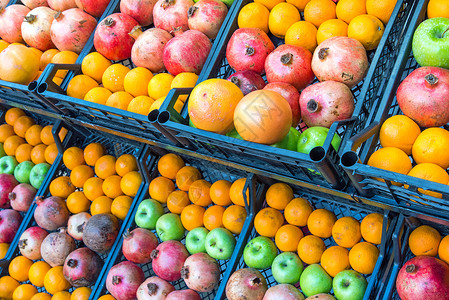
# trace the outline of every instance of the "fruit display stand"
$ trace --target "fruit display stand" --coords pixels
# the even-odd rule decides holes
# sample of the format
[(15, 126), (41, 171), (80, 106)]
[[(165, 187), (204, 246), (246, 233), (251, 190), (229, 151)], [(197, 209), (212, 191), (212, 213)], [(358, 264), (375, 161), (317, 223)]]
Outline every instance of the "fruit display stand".
[[(379, 104), (378, 95), (382, 93), (385, 86), (384, 82), (397, 55), (397, 50), (402, 40), (403, 30), (407, 25), (409, 16), (415, 7), (415, 1), (398, 1), (377, 49), (368, 53), (370, 65), (368, 73), (363, 82), (359, 83), (352, 91), (357, 102), (353, 115), (351, 119), (333, 123), (323, 147), (315, 148), (309, 155), (241, 140), (197, 129), (189, 126), (187, 106), (185, 104), (180, 114), (173, 109), (179, 95), (189, 95), (192, 89), (175, 89), (170, 92), (159, 111), (158, 122), (185, 147), (215, 158), (219, 158), (249, 167), (259, 167), (280, 176), (293, 178), (313, 184), (336, 189), (345, 189), (349, 180), (338, 163), (341, 150), (337, 153), (330, 145), (335, 132), (341, 136), (344, 142), (367, 124)], [(234, 72), (227, 62), (225, 55), (227, 44), (232, 34), (237, 28), (237, 17), (242, 7), (251, 1), (242, 1), (238, 9), (234, 10), (233, 22), (228, 23), (226, 33), (221, 37), (220, 46), (216, 54), (215, 63), (208, 66), (207, 75), (200, 79), (217, 78), (225, 79)], [(275, 45), (284, 42), (280, 39), (272, 37)], [(303, 126), (298, 131), (306, 130)]]
[[(182, 159), (186, 162), (186, 165), (194, 166), (200, 170), (205, 180), (212, 182), (223, 179), (231, 182), (239, 178), (247, 177), (244, 189), (249, 196), (245, 205), (247, 215), (242, 230), (240, 234), (234, 234), (237, 241), (231, 258), (227, 260), (218, 260), (221, 272), (220, 276), (219, 285), (213, 291), (200, 293), (201, 299), (221, 299), (221, 294), (228, 278), (233, 271), (234, 261), (240, 257), (241, 253), (253, 226), (253, 220), (258, 208), (257, 205), (264, 194), (266, 187), (257, 176), (229, 167), (182, 155)], [(135, 217), (139, 203), (145, 199), (149, 198), (148, 190), (149, 184), (153, 178), (158, 177), (157, 160), (167, 151), (154, 147), (147, 146), (151, 155), (149, 160), (142, 156), (139, 163), (146, 172), (144, 194), (136, 205), (132, 212), (128, 222), (125, 226), (126, 230), (131, 231), (137, 227)], [(102, 278), (95, 290), (93, 290), (90, 299), (97, 299), (101, 296), (109, 293), (106, 287), (106, 278), (110, 269), (115, 265), (126, 260), (125, 256), (123, 255), (122, 248), (124, 238), (121, 236), (116, 247), (113, 255), (107, 267), (101, 277)], [(138, 264), (144, 272), (146, 279), (155, 275), (151, 262), (144, 264)], [(176, 290), (180, 290), (189, 289), (182, 278), (171, 283)], [(165, 203), (164, 206), (164, 213), (169, 212)], [(184, 236), (181, 241), (185, 246), (186, 241)], [(162, 242), (158, 236), (158, 243)], [(152, 230), (155, 234), (157, 230)]]

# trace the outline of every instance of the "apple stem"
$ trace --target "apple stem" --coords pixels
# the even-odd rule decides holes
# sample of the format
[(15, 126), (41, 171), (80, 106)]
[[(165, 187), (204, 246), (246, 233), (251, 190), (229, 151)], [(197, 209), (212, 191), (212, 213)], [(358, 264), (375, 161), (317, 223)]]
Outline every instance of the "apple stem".
[(442, 37), (443, 39), (444, 37), (444, 35), (449, 31), (449, 27), (443, 32)]

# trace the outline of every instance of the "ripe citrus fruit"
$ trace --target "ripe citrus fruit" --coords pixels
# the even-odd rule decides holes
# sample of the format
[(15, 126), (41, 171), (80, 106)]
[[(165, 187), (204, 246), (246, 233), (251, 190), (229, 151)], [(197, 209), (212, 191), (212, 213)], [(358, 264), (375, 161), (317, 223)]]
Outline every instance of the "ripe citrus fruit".
[[(75, 64), (78, 57), (78, 56), (79, 55), (72, 51), (60, 51), (53, 56), (51, 60), (51, 63), (58, 64)], [(55, 75), (55, 76), (60, 78), (64, 78), (68, 72), (67, 70), (58, 70)]]
[(103, 82), (102, 81), (102, 77), (107, 68), (113, 64), (105, 57), (101, 54), (97, 52), (92, 52), (85, 56), (81, 64), (82, 73), (91, 77), (99, 83)]
[(9, 244), (7, 243), (0, 243), (0, 259), (3, 259), (6, 255), (9, 248)]
[(277, 37), (284, 38), (286, 33), (290, 26), (297, 22), (301, 20), (301, 17), (299, 12), (294, 5), (289, 3), (283, 2), (278, 4), (270, 11), (269, 15), (269, 19), (268, 23), (270, 32)]
[(7, 124), (3, 124), (1, 125), (0, 126), (0, 142), (3, 143), (4, 143), (7, 138), (13, 135), (15, 135), (14, 131), (13, 126)]
[(111, 207), (111, 213), (121, 220), (125, 220), (126, 217), (132, 204), (133, 200), (131, 197), (122, 195), (123, 196), (119, 196), (113, 200)]
[(139, 172), (135, 171), (133, 171), (125, 174), (122, 178), (120, 183), (120, 187), (124, 194), (128, 196), (132, 197), (136, 196), (142, 182), (142, 177)]
[(95, 103), (99, 104), (106, 105), (106, 102), (108, 99), (112, 94), (112, 92), (107, 89), (103, 87), (94, 87), (87, 92), (84, 97), (84, 100)]
[(129, 68), (121, 64), (112, 64), (105, 70), (102, 76), (102, 80), (103, 86), (109, 90), (113, 93), (126, 90), (124, 88), (124, 81), (125, 77), (130, 70)]
[(348, 26), (348, 24), (341, 20), (337, 19), (333, 19), (323, 22), (318, 28), (316, 36), (317, 42), (319, 44), (328, 39), (335, 36), (347, 36)]
[(109, 295), (105, 295), (101, 296), (98, 300), (116, 300), (113, 296)]
[(70, 180), (73, 185), (78, 188), (82, 188), (86, 180), (94, 176), (94, 171), (90, 166), (84, 165), (79, 165), (74, 168), (70, 174)]
[[(244, 207), (245, 205), (245, 200), (243, 194), (243, 190), (246, 182), (246, 178), (240, 178), (233, 182), (230, 188), (229, 193), (230, 198), (232, 202), (233, 203)], [(249, 191), (247, 188), (246, 193), (246, 198), (249, 204)]]
[(262, 30), (266, 33), (270, 32), (269, 31), (268, 26), (269, 10), (265, 6), (260, 3), (256, 2), (252, 2), (244, 6), (240, 11), (238, 17), (238, 28), (258, 28)]
[(35, 124), (28, 129), (25, 134), (25, 139), (27, 142), (29, 144), (33, 146), (37, 145), (41, 143), (42, 143), (40, 136), (43, 127), (37, 124)]
[(311, 23), (307, 21), (298, 21), (289, 27), (285, 34), (285, 44), (300, 46), (305, 48), (313, 53), (313, 52), (317, 46), (317, 28)]
[(427, 15), (429, 19), (431, 18), (440, 17), (449, 18), (449, 2), (448, 2), (444, 0), (430, 0), (427, 6)]
[(58, 292), (52, 296), (52, 300), (70, 300), (71, 296), (71, 294), (69, 292), (65, 291), (61, 291), (59, 292)]
[(344, 270), (350, 269), (349, 256), (349, 252), (347, 249), (340, 246), (333, 246), (328, 248), (322, 253), (321, 260), (321, 265), (326, 272), (331, 276), (334, 277), (340, 272)]
[(31, 161), (31, 153), (33, 148), (35, 148), (31, 145), (26, 143), (24, 144), (22, 144), (17, 147), (15, 153), (15, 157), (19, 164), (25, 161)]
[(407, 174), (412, 168), (411, 162), (409, 158), (405, 152), (398, 148), (392, 147), (386, 147), (378, 150), (373, 153), (370, 157), (367, 163), (370, 166), (402, 174)]
[(418, 125), (410, 118), (404, 115), (395, 115), (385, 120), (382, 126), (379, 133), (379, 139), (382, 147), (394, 147), (398, 148), (402, 150), (408, 155), (412, 155), (412, 147), (417, 137), (420, 135), (421, 131)]
[(177, 155), (172, 153), (168, 153), (160, 158), (157, 165), (158, 170), (161, 175), (165, 177), (170, 179), (174, 179), (176, 178), (176, 174), (181, 168), (185, 166), (185, 164), (183, 160), (180, 156)]
[(387, 24), (390, 18), (395, 6), (397, 2), (397, 0), (366, 0), (366, 9), (368, 14), (375, 16), (379, 19), (385, 24)]
[(413, 145), (412, 150), (412, 155), (417, 164), (428, 162), (426, 163), (434, 163), (440, 166), (444, 169), (447, 169), (449, 166), (449, 151), (446, 150), (449, 149), (449, 131), (442, 128), (437, 128), (435, 127), (426, 129), (417, 137)]
[(78, 75), (77, 75), (71, 79), (67, 88), (67, 95), (71, 97), (74, 97), (80, 99), (84, 99), (86, 94), (92, 89), (96, 87), (98, 87), (98, 83), (92, 78), (86, 75), (82, 74)]
[[(42, 143), (46, 144), (44, 145), (49, 145), (55, 143), (55, 141), (52, 133), (53, 125), (46, 125), (42, 130), (40, 136)], [(63, 141), (67, 133), (67, 129), (63, 128), (62, 127), (58, 135), (61, 141)]]
[(176, 184), (179, 189), (184, 191), (188, 191), (190, 187), (191, 184), (197, 180), (201, 179), (201, 174), (197, 168), (190, 166), (183, 166), (176, 174)]
[(48, 294), (43, 292), (39, 292), (41, 293), (38, 293), (34, 295), (33, 296), (30, 300), (51, 300), (51, 295)]
[(276, 5), (280, 3), (285, 2), (285, 0), (256, 0), (253, 2), (258, 3), (259, 3), (265, 6), (268, 10), (272, 10)]
[(360, 223), (355, 218), (348, 216), (339, 219), (335, 222), (332, 228), (332, 236), (335, 241), (338, 245), (346, 248), (350, 248), (359, 242), (362, 238), (360, 228)]
[(88, 287), (79, 287), (72, 292), (71, 296), (71, 300), (88, 300), (91, 293), (91, 289)]
[[(182, 72), (180, 73), (174, 77), (171, 83), (171, 89), (178, 88), (193, 88), (195, 85), (198, 79), (198, 75), (194, 73), (190, 72)], [(183, 103), (187, 99), (187, 95), (180, 95), (177, 100), (181, 100)]]
[(51, 268), (49, 264), (44, 261), (38, 261), (34, 263), (33, 263), (30, 268), (28, 273), (30, 282), (34, 285), (38, 287), (43, 287), (44, 285), (44, 278), (46, 274)]
[(22, 284), (14, 290), (13, 294), (12, 299), (17, 300), (27, 300), (31, 299), (34, 295), (38, 293), (38, 292), (37, 288), (30, 284)]
[(105, 155), (101, 157), (95, 162), (95, 173), (98, 177), (102, 179), (106, 179), (108, 177), (116, 174), (115, 163), (116, 165), (116, 159), (114, 156), (110, 155)]
[(364, 46), (367, 51), (375, 49), (379, 44), (383, 34), (385, 28), (382, 22), (376, 17), (372, 15), (364, 14), (365, 15), (360, 15), (352, 19), (348, 26), (348, 37), (353, 38), (357, 40)]
[(45, 68), (51, 61), (54, 56), (55, 55), (60, 52), (58, 49), (50, 49), (45, 51), (44, 51), (40, 58), (40, 64), (39, 68), (42, 72)]
[(69, 195), (66, 201), (66, 204), (68, 209), (72, 214), (76, 214), (81, 212), (85, 212), (89, 210), (91, 204), (90, 200), (86, 198), (86, 197), (82, 191), (75, 191)]
[(280, 210), (284, 210), (285, 208), (288, 204), (294, 197), (292, 188), (288, 185), (284, 183), (275, 183), (269, 187), (266, 193), (266, 199), (268, 206)]
[(44, 151), (44, 157), (46, 162), (51, 165), (52, 164), (53, 164), (59, 152), (57, 147), (56, 143), (53, 143), (46, 147)]
[(317, 209), (312, 212), (309, 216), (307, 223), (308, 228), (311, 233), (316, 236), (323, 238), (329, 238), (332, 234), (332, 228), (337, 219), (334, 213), (328, 210), (324, 209)]
[(128, 109), (129, 103), (133, 100), (133, 96), (127, 92), (123, 91), (117, 91), (119, 92), (114, 92), (106, 101), (105, 105), (119, 109), (126, 110)]
[(82, 149), (78, 147), (71, 147), (64, 151), (63, 156), (63, 161), (64, 165), (70, 170), (73, 170), (76, 166), (85, 164), (84, 157), (84, 153)]
[(285, 2), (292, 4), (301, 12), (303, 12), (307, 3), (311, 1), (309, 0), (288, 0)]
[(135, 97), (140, 96), (148, 96), (148, 84), (151, 79), (154, 75), (148, 69), (141, 67), (136, 67), (127, 73), (124, 79), (124, 90), (129, 93)]
[(154, 101), (153, 99), (147, 96), (137, 96), (128, 104), (127, 111), (143, 115), (147, 115), (149, 114), (151, 110), (150, 109)]
[(111, 210), (113, 200), (108, 197), (104, 196), (100, 196), (91, 202), (90, 211), (92, 216), (97, 214), (112, 213)]
[(308, 264), (312, 264), (319, 263), (321, 259), (322, 253), (325, 251), (326, 247), (323, 240), (316, 236), (312, 235), (308, 235), (299, 240), (297, 249), (298, 255), (302, 261)]
[(19, 286), (20, 286), (20, 283), (10, 276), (4, 276), (0, 278), (0, 298), (3, 299), (12, 299), (14, 290)]
[(317, 28), (325, 21), (331, 19), (337, 19), (336, 12), (336, 4), (331, 0), (310, 0), (306, 5), (304, 9), (304, 17), (305, 21), (308, 21), (315, 25)]
[(220, 180), (213, 183), (210, 188), (210, 195), (212, 202), (216, 204), (216, 205), (227, 206), (231, 204), (232, 202), (230, 198), (230, 188), (232, 184), (229, 181), (225, 180)]
[(28, 274), (29, 270), (33, 263), (33, 261), (23, 256), (17, 256), (11, 260), (8, 270), (11, 277), (20, 282), (23, 282), (28, 280), (29, 279)]
[(371, 274), (374, 270), (379, 254), (379, 249), (371, 243), (365, 242), (360, 242), (352, 247), (349, 253), (349, 261), (351, 266), (354, 270), (358, 272), (366, 275)]
[(35, 124), (35, 122), (31, 117), (25, 116), (21, 116), (14, 122), (14, 126), (13, 126), (15, 134), (23, 138), (25, 138), (26, 131)]
[(268, 207), (259, 211), (256, 215), (254, 221), (254, 226), (258, 234), (264, 236), (271, 238), (275, 237), (275, 235), (278, 230), (284, 223), (284, 218), (281, 212), (272, 208)]
[(364, 240), (371, 243), (375, 244), (379, 244), (381, 243), (382, 233), (383, 221), (383, 217), (381, 214), (377, 213), (372, 213), (364, 217), (360, 225), (361, 234)]
[(150, 183), (149, 188), (149, 192), (150, 198), (151, 198), (158, 201), (162, 203), (166, 203), (167, 201), (168, 196), (175, 190), (175, 184), (169, 179), (161, 176), (153, 179)]
[(240, 233), (242, 229), (247, 216), (247, 213), (244, 207), (237, 205), (230, 205), (224, 210), (222, 221), (223, 219), (223, 226), (230, 231), (235, 234), (239, 234)]
[(299, 242), (304, 236), (302, 231), (299, 227), (292, 225), (288, 224), (280, 227), (276, 233), (275, 238), (275, 243), (279, 250), (285, 252), (289, 252), (287, 251), (293, 252), (297, 250)]
[(7, 155), (10, 156), (14, 156), (17, 149), (20, 145), (26, 143), (24, 139), (16, 135), (12, 135), (7, 138), (6, 139), (3, 145), (4, 150)]
[(75, 191), (75, 187), (71, 182), (69, 177), (67, 176), (61, 176), (52, 180), (49, 187), (50, 192), (52, 196), (59, 197), (66, 199), (69, 195)]
[(159, 73), (152, 77), (148, 84), (148, 95), (153, 99), (159, 99), (159, 98), (167, 96), (167, 95), (171, 88), (171, 84), (174, 78), (174, 76), (168, 73)]
[(204, 227), (210, 231), (211, 230), (215, 228), (222, 227), (223, 227), (223, 215), (225, 211), (225, 208), (221, 206), (215, 205), (213, 205), (206, 209), (206, 210), (203, 216), (203, 221)]
[(194, 181), (191, 185), (190, 185), (188, 193), (190, 201), (195, 204), (205, 207), (209, 206), (212, 202), (210, 196), (210, 190), (211, 184), (207, 181), (203, 179), (202, 179)]
[(5, 121), (8, 125), (13, 126), (14, 126), (15, 121), (20, 117), (22, 116), (26, 116), (25, 112), (22, 109), (13, 107), (13, 108), (8, 109), (5, 114)]
[(191, 204), (188, 194), (184, 191), (178, 190), (170, 193), (167, 198), (167, 207), (171, 213), (180, 214), (181, 214), (182, 210), (188, 205)]
[(83, 191), (86, 197), (91, 201), (93, 201), (97, 198), (104, 195), (104, 193), (102, 189), (103, 181), (101, 178), (95, 177), (94, 177), (87, 179), (83, 186)]
[(58, 266), (51, 268), (46, 274), (44, 278), (44, 286), (47, 292), (54, 295), (55, 294), (60, 291), (68, 290), (71, 286), (69, 282), (64, 278), (63, 273), (63, 267), (61, 266)]
[(202, 207), (194, 204), (190, 204), (183, 209), (180, 216), (182, 224), (186, 230), (190, 231), (195, 228), (204, 226), (203, 225), (203, 217), (205, 212), (205, 208)]
[[(449, 181), (449, 176), (446, 171), (439, 166), (435, 164), (431, 163), (421, 163), (412, 168), (407, 175), (439, 183), (447, 185)], [(441, 198), (442, 194), (431, 191), (428, 191), (418, 188), (418, 191), (424, 194), (439, 198)], [(406, 184), (405, 186), (407, 189), (408, 187)]]
[(106, 150), (102, 144), (98, 143), (92, 143), (88, 145), (87, 145), (84, 150), (84, 159), (87, 165), (92, 166), (94, 166), (97, 160), (101, 157), (106, 153)]
[(409, 237), (409, 247), (413, 254), (416, 256), (420, 255), (435, 256), (438, 254), (438, 250), (441, 239), (441, 235), (437, 230), (430, 226), (426, 225), (423, 225), (418, 227), (412, 231)]
[(353, 18), (357, 17), (355, 16), (366, 14), (366, 5), (365, 1), (353, 0), (339, 0), (336, 6), (336, 12), (337, 18), (349, 24)]
[(439, 258), (447, 263), (449, 263), (449, 236), (445, 236), (441, 241), (439, 245), (438, 252), (438, 254)]
[(121, 191), (120, 183), (122, 179), (122, 177), (117, 175), (113, 175), (108, 177), (103, 181), (102, 188), (103, 191), (106, 196), (113, 199), (123, 194), (122, 189)]
[(45, 156), (45, 152), (47, 148), (47, 146), (43, 144), (39, 144), (39, 145), (34, 146), (31, 152), (31, 161), (35, 164), (43, 163), (46, 162)]

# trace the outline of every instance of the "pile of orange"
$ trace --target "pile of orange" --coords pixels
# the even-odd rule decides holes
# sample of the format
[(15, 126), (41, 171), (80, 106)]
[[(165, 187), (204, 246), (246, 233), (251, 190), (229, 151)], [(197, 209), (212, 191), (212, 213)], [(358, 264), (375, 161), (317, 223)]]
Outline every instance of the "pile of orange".
[(410, 251), (416, 256), (423, 255), (435, 257), (438, 255), (439, 258), (449, 264), (449, 235), (442, 238), (440, 234), (436, 229), (431, 226), (427, 225), (421, 225), (412, 231), (409, 237), (408, 243)]

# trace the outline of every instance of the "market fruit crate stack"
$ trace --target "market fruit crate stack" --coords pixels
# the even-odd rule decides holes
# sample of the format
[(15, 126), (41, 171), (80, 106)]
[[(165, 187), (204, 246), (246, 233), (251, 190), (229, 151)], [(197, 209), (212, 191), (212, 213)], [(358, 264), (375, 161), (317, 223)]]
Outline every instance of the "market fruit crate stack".
[[(277, 33), (267, 35), (260, 29), (259, 33), (251, 35), (250, 28), (237, 28), (246, 5), (255, 4), (244, 0), (234, 12), (233, 22), (229, 22), (226, 33), (222, 36), (220, 47), (216, 53), (215, 63), (210, 65), (207, 73), (200, 78), (203, 89), (199, 89), (194, 98), (191, 89), (176, 89), (171, 91), (161, 108), (158, 117), (158, 122), (185, 147), (198, 152), (252, 168), (262, 169), (277, 175), (298, 179), (310, 183), (338, 189), (346, 189), (348, 180), (338, 162), (343, 147), (339, 147), (340, 139), (342, 145), (361, 128), (368, 124), (379, 104), (378, 96), (383, 92), (386, 80), (396, 57), (409, 17), (417, 4), (413, 1), (398, 1), (385, 28), (376, 50), (368, 50), (367, 55), (370, 66), (363, 81), (357, 81), (355, 76), (351, 78), (357, 82), (347, 85), (353, 90), (345, 89), (351, 101), (347, 102), (353, 109), (341, 113), (349, 113), (344, 119), (333, 122), (307, 131), (302, 138), (297, 136), (307, 129), (306, 123), (299, 122), (298, 103), (289, 105), (292, 111), (292, 126), (287, 126), (287, 109), (272, 97), (261, 96), (272, 92), (265, 90), (253, 91), (255, 83), (247, 84), (242, 90), (244, 95), (249, 92), (237, 106), (233, 98), (219, 100), (227, 105), (235, 104), (235, 112), (226, 118), (230, 120), (229, 128), (214, 128), (218, 124), (228, 125), (218, 121), (206, 126), (200, 123), (209, 115), (200, 109), (206, 105), (195, 104), (203, 93), (208, 91), (206, 85), (212, 90), (222, 82), (212, 78), (226, 79), (237, 70), (245, 67), (234, 62), (232, 69), (228, 60), (258, 56), (257, 65), (263, 69), (265, 64), (266, 77), (270, 84), (276, 81), (289, 82), (297, 96), (293, 102), (303, 101), (297, 92), (311, 90), (319, 82), (313, 73), (310, 79), (302, 79), (302, 83), (291, 83), (290, 78), (302, 78), (307, 76), (298, 74), (285, 79), (280, 77), (270, 78), (268, 61), (271, 55), (275, 61), (282, 56), (286, 65), (293, 64), (284, 70), (280, 63), (277, 67), (288, 73), (295, 69), (294, 64), (308, 65), (304, 48), (293, 45), (284, 45), (283, 34)], [(328, 46), (324, 46), (330, 39), (312, 47), (311, 52), (316, 46), (311, 64), (321, 56), (325, 57)], [(173, 108), (180, 97), (189, 97), (180, 114)], [(247, 40), (256, 48), (255, 54), (243, 45), (239, 48), (237, 41)], [(335, 4), (330, 1), (320, 1), (327, 4), (326, 11), (335, 11)], [(210, 104), (210, 110), (215, 110), (210, 115), (217, 116), (220, 106)], [(356, 42), (352, 39), (333, 37), (334, 41)], [(230, 57), (230, 51), (234, 46), (242, 51)], [(246, 74), (240, 81), (257, 82)], [(300, 104), (303, 122), (307, 105)], [(292, 20), (277, 18), (280, 25), (286, 24)], [(290, 8), (290, 12), (297, 11), (297, 21), (301, 16), (295, 7)], [(272, 8), (268, 22), (271, 32), (271, 17), (275, 8)], [(310, 24), (316, 31), (316, 27), (310, 22), (301, 21), (294, 24), (290, 28), (301, 22)], [(266, 84), (259, 74), (255, 74), (262, 81), (260, 89)], [(314, 93), (324, 92), (325, 88), (316, 88)], [(290, 53), (295, 53), (293, 62), (288, 59)], [(280, 9), (291, 4), (279, 3)], [(248, 64), (246, 72), (256, 64)], [(263, 72), (254, 68), (255, 72), (265, 76)], [(267, 59), (258, 54), (267, 52)], [(301, 140), (305, 141), (301, 148), (298, 144)], [(351, 46), (346, 48), (353, 50), (358, 47)], [(327, 84), (324, 78), (319, 76), (323, 83)], [(351, 53), (356, 57), (365, 55)], [(236, 131), (229, 131), (235, 125)], [(332, 20), (341, 23), (347, 24), (340, 20)], [(257, 104), (264, 109), (256, 109)], [(194, 127), (202, 126), (203, 130)], [(360, 42), (359, 47), (365, 49)], [(347, 78), (344, 72), (342, 78)], [(309, 122), (310, 127), (316, 127)], [(337, 88), (330, 88), (334, 92)], [(298, 41), (306, 39), (302, 37)]]
[[(252, 226), (252, 222), (265, 186), (257, 177), (249, 173), (211, 162), (165, 152), (150, 146), (148, 152), (153, 154), (149, 160), (142, 156), (141, 163), (148, 172), (145, 195), (136, 206), (126, 227), (126, 233), (121, 239), (97, 289), (93, 293), (90, 299), (99, 299), (108, 294), (129, 299), (145, 297), (148, 293), (154, 296), (175, 291), (171, 299), (178, 299), (175, 293), (191, 293), (202, 299), (220, 299), (219, 288), (230, 274), (233, 262), (241, 252)], [(134, 267), (134, 281), (123, 282), (123, 286), (116, 285), (113, 280), (114, 276), (120, 277), (126, 269), (125, 278), (132, 272)], [(126, 285), (128, 293), (124, 295), (120, 292)], [(175, 191), (174, 178), (178, 187)]]
[(52, 294), (64, 294), (84, 291), (90, 292), (99, 280), (98, 276), (108, 263), (134, 207), (143, 191), (143, 177), (137, 170), (137, 160), (143, 152), (143, 147), (139, 143), (81, 127), (72, 126), (56, 121), (54, 135), (55, 137), (63, 125), (70, 130), (62, 145), (59, 138), (55, 139), (59, 152), (37, 195), (35, 201), (25, 217), (21, 227), (6, 256), (1, 262), (2, 286), (10, 288), (1, 290), (1, 298), (9, 298), (14, 293), (29, 295), (28, 299), (37, 292)]

